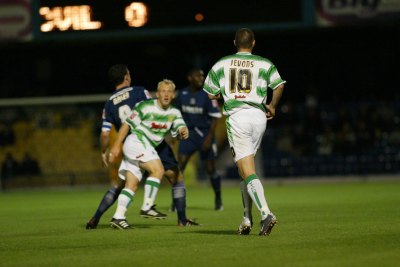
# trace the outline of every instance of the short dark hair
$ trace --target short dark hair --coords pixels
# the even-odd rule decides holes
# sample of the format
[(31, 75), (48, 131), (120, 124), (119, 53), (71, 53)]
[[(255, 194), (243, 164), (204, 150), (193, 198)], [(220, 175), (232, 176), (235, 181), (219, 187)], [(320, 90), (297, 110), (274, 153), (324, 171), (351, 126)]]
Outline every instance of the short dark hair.
[(254, 34), (252, 30), (248, 28), (242, 28), (238, 30), (237, 31), (235, 35), (235, 44), (237, 48), (252, 48), (254, 40), (255, 40)]
[(108, 72), (108, 77), (110, 82), (113, 86), (117, 86), (123, 82), (124, 80), (125, 75), (128, 73), (128, 69), (126, 65), (122, 64), (118, 64), (111, 66)]

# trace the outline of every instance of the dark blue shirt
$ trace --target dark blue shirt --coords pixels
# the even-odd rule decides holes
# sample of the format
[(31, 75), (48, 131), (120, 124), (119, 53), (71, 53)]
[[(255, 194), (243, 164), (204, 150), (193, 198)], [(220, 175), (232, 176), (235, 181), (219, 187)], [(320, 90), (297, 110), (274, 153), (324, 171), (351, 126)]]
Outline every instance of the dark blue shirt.
[(222, 117), (217, 100), (210, 100), (206, 92), (202, 90), (194, 91), (187, 87), (178, 92), (175, 104), (178, 109), (180, 109), (183, 116), (183, 118), (189, 129), (197, 127), (202, 129), (210, 127), (212, 118), (218, 118)]
[(118, 132), (122, 124), (125, 120), (131, 113), (132, 108), (139, 102), (143, 100), (151, 98), (150, 93), (143, 87), (136, 86), (132, 87), (126, 87), (116, 90), (105, 104), (103, 111), (103, 116), (102, 131), (110, 131), (113, 124)]

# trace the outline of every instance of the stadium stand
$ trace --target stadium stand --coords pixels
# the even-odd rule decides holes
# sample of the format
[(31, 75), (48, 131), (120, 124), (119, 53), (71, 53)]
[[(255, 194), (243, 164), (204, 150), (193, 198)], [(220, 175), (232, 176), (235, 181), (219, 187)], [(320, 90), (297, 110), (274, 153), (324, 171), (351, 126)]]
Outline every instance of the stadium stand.
[[(4, 162), (7, 155), (11, 155), (15, 160), (15, 166), (6, 178), (6, 183), (10, 186), (33, 184), (44, 185), (87, 183), (99, 182), (98, 177), (106, 179), (104, 175), (97, 175), (104, 172), (100, 164), (97, 140), (97, 133), (94, 128), (98, 119), (93, 114), (100, 111), (102, 107), (89, 109), (89, 114), (87, 108), (68, 108), (59, 109), (52, 107), (47, 107), (34, 110), (29, 108), (19, 108), (14, 110), (17, 115), (12, 117), (16, 120), (7, 121), (8, 129), (12, 129), (12, 142), (2, 143), (0, 153), (0, 162)], [(24, 167), (28, 159), (31, 165), (37, 165), (37, 171)], [(72, 110), (77, 113), (72, 114)]]
[[(315, 101), (282, 102), (277, 119), (270, 121), (259, 154), (261, 156), (263, 177), (279, 177), (380, 174), (398, 174), (400, 169), (400, 102), (396, 100), (336, 103), (330, 102), (319, 103)], [(71, 185), (83, 183), (107, 183), (105, 170), (101, 168), (98, 149), (99, 114), (103, 106), (99, 103), (95, 105), (84, 105), (44, 106), (39, 108), (25, 107), (7, 107), (0, 110), (4, 115), (0, 120), (0, 162), (4, 162), (8, 153), (19, 163), (8, 184), (33, 185), (51, 185), (62, 184)], [(21, 170), (21, 163), (27, 154), (37, 165), (40, 172), (28, 173)], [(226, 161), (225, 178), (230, 179), (239, 177), (231, 159), (224, 158), (219, 161)], [(218, 144), (222, 148), (226, 139), (224, 126), (221, 122), (218, 135)]]
[[(351, 102), (339, 105), (332, 103), (326, 103), (310, 107), (303, 103), (293, 104), (283, 103), (276, 121), (271, 121), (262, 144), (261, 152), (264, 175), (268, 177), (333, 175), (396, 174), (400, 171), (400, 130), (399, 126), (400, 120), (400, 101), (388, 101), (384, 102)], [(227, 177), (237, 177), (236, 167), (228, 167), (227, 172)]]

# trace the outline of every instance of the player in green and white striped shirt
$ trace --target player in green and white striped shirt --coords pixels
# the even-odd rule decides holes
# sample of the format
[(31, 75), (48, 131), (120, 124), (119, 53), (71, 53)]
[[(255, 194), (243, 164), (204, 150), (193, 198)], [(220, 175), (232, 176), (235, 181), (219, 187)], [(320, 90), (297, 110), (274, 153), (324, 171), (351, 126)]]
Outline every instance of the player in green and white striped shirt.
[[(119, 171), (119, 175), (121, 179), (126, 180), (125, 187), (121, 192), (118, 198), (118, 206), (114, 215), (111, 221), (111, 225), (116, 228), (122, 229), (126, 229), (130, 227), (126, 220), (125, 214), (132, 199), (142, 178), (142, 172), (146, 171), (150, 174), (146, 180), (145, 191), (145, 199), (141, 209), (141, 216), (149, 216), (157, 218), (157, 214), (152, 213), (159, 213), (153, 207), (160, 183), (164, 173), (164, 168), (157, 152), (155, 149), (164, 139), (167, 134), (171, 133), (172, 137), (178, 137), (182, 139), (187, 139), (189, 135), (188, 129), (183, 119), (180, 111), (172, 106), (171, 103), (175, 96), (175, 84), (169, 80), (164, 80), (158, 83), (157, 91), (156, 95), (158, 99), (145, 100), (136, 104), (131, 114), (126, 120), (119, 130), (117, 139), (110, 151), (109, 158), (111, 163), (121, 152), (121, 146), (129, 131), (132, 132), (126, 139), (123, 145), (124, 156)], [(158, 217), (165, 218), (165, 215)]]
[[(275, 117), (275, 109), (281, 97), (285, 82), (280, 76), (276, 68), (271, 61), (260, 56), (253, 55), (252, 51), (255, 44), (254, 32), (247, 28), (242, 28), (236, 32), (234, 44), (237, 48), (237, 53), (220, 59), (209, 72), (204, 85), (204, 89), (212, 100), (222, 96), (224, 100), (223, 112), (227, 117), (226, 122), (228, 138), (233, 156), (242, 179), (241, 188), (244, 206), (244, 218), (238, 229), (238, 234), (249, 235), (252, 225), (251, 202), (255, 203), (261, 214), (261, 226), (260, 235), (268, 235), (276, 223), (276, 218), (269, 208), (265, 199), (263, 187), (256, 173), (254, 158), (259, 147), (265, 131), (267, 119)], [(267, 93), (268, 87), (274, 91), (271, 102), (267, 105)]]

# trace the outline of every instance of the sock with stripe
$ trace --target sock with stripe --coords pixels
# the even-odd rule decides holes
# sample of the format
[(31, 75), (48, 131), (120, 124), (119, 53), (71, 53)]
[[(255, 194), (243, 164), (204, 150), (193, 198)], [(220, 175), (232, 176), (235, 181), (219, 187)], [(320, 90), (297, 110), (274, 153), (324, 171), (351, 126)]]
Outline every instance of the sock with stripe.
[(134, 192), (128, 188), (124, 188), (121, 192), (118, 197), (118, 204), (117, 209), (113, 217), (113, 218), (118, 219), (124, 219), (126, 218), (125, 214), (127, 210), (127, 209), (132, 201), (133, 197), (135, 194), (135, 192)]
[(244, 216), (245, 217), (251, 220), (252, 218), (252, 200), (247, 190), (247, 187), (245, 181), (242, 180), (240, 184), (240, 187), (242, 195), (242, 199)]
[(263, 186), (261, 182), (256, 174), (253, 174), (248, 176), (245, 180), (245, 182), (247, 187), (247, 191), (253, 201), (253, 202), (257, 207), (261, 214), (262, 220), (266, 218), (270, 212), (269, 208), (265, 199)]
[(177, 183), (173, 185), (172, 190), (173, 203), (175, 207), (177, 212), (178, 222), (185, 224), (187, 219), (186, 216), (186, 190), (184, 182), (177, 182)]
[(95, 213), (94, 218), (98, 221), (99, 221), (103, 214), (107, 211), (109, 207), (113, 205), (113, 204), (117, 199), (122, 189), (117, 187), (111, 187), (106, 193), (103, 197)]
[(143, 204), (141, 208), (141, 210), (147, 211), (148, 210), (154, 205), (155, 199), (157, 195), (160, 184), (160, 179), (153, 177), (148, 177), (146, 180), (145, 184), (144, 193), (144, 199)]

